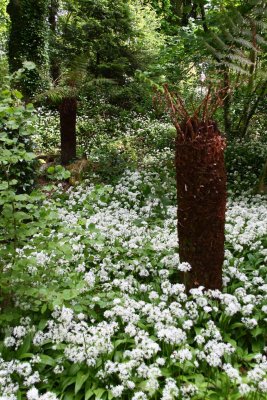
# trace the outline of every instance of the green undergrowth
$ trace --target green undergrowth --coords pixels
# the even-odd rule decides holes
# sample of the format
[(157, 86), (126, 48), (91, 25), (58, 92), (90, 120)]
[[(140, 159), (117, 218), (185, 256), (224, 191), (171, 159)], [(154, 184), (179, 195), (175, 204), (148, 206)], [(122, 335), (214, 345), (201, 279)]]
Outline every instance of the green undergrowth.
[[(167, 123), (136, 119), (126, 128), (120, 128), (114, 137), (106, 138), (99, 147), (92, 144), (89, 155), (94, 166), (81, 184), (74, 187), (54, 181), (67, 178), (66, 171), (54, 166), (47, 171), (48, 185), (39, 190), (19, 192), (16, 182), (10, 180), (8, 172), (18, 167), (18, 162), (32, 163), (34, 157), (24, 140), (30, 138), (33, 124), (8, 122), (1, 137), (8, 155), (0, 160), (6, 178), (1, 185), (0, 254), (0, 400), (32, 400), (110, 400), (115, 399), (130, 400), (201, 400), (205, 399), (232, 400), (265, 400), (267, 391), (267, 354), (266, 339), (267, 301), (266, 262), (267, 228), (267, 196), (254, 195), (252, 190), (265, 152), (256, 142), (248, 146), (235, 145), (236, 152), (228, 145), (229, 197), (227, 206), (225, 256), (223, 271), (223, 291), (205, 291), (201, 287), (188, 293), (178, 278), (180, 270), (188, 269), (188, 265), (180, 262), (178, 255), (175, 176), (173, 165), (173, 140), (176, 132)], [(15, 102), (19, 110), (7, 105), (0, 110), (13, 121), (30, 110), (22, 107), (18, 97)], [(31, 182), (31, 176), (25, 176), (25, 189)], [(10, 137), (15, 129), (16, 137)]]
[[(91, 164), (86, 177), (91, 178), (93, 174), (99, 177), (98, 181), (107, 183), (119, 179), (126, 169), (145, 169), (150, 160), (157, 156), (157, 152), (166, 153), (165, 159), (171, 173), (173, 169), (173, 162), (176, 131), (167, 119), (157, 120), (151, 114), (143, 115), (131, 112), (117, 117), (112, 116), (94, 117), (78, 116), (77, 128), (78, 152), (79, 157), (86, 155)], [(249, 137), (243, 140), (234, 140), (228, 141), (225, 156), (228, 178), (228, 190), (233, 194), (239, 195), (246, 191), (254, 192), (267, 156), (267, 145), (264, 139)], [(59, 117), (56, 111), (48, 111), (44, 109), (38, 109), (35, 125), (37, 133), (34, 137), (36, 151), (40, 154), (48, 153), (58, 155), (59, 137)]]

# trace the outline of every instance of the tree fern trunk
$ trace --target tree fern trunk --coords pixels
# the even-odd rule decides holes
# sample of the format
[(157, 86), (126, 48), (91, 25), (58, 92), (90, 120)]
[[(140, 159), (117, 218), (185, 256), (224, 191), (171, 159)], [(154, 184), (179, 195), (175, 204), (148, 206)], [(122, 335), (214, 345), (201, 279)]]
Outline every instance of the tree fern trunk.
[[(225, 142), (213, 121), (203, 122), (192, 118), (182, 125), (183, 136), (178, 132), (176, 147), (176, 164), (178, 211), (178, 233), (180, 261), (190, 263), (192, 270), (183, 274), (183, 279), (188, 289), (202, 285), (207, 289), (222, 289), (222, 266), (224, 258), (224, 234), (226, 199), (226, 175), (224, 163), (224, 154)], [(195, 133), (193, 139), (188, 133), (192, 128)]]
[(77, 105), (77, 98), (64, 98), (59, 106), (60, 118), (61, 145), (61, 162), (64, 166), (76, 157), (76, 127)]

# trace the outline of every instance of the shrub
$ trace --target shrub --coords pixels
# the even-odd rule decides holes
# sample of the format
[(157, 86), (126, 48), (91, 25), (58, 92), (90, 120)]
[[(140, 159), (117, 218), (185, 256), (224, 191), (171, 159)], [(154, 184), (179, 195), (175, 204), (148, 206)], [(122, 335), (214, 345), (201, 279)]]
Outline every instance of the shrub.
[(54, 110), (49, 110), (41, 107), (36, 110), (36, 116), (34, 124), (35, 128), (34, 136), (35, 148), (36, 151), (41, 153), (44, 152), (45, 154), (50, 153), (55, 153), (58, 151), (60, 142), (60, 122), (58, 112)]
[(267, 145), (258, 140), (252, 140), (240, 141), (236, 140), (228, 143), (225, 154), (226, 166), (228, 174), (228, 186), (230, 190), (237, 193), (241, 193), (243, 191), (253, 191), (255, 188), (258, 180), (262, 171), (262, 169), (267, 157)]
[(22, 193), (29, 192), (33, 186), (34, 182), (36, 166), (35, 156), (32, 151), (32, 143), (31, 136), (34, 131), (33, 120), (34, 119), (33, 112), (34, 110), (31, 104), (24, 106), (21, 100), (22, 95), (17, 91), (4, 90), (0, 94), (0, 125), (1, 135), (0, 137), (3, 149), (0, 160), (1, 166), (0, 177), (4, 185), (12, 186), (16, 193)]
[[(0, 93), (0, 121), (0, 137), (2, 149), (0, 156), (0, 177), (1, 181), (0, 186), (0, 245), (1, 251), (0, 274), (0, 302), (5, 300), (7, 295), (10, 291), (10, 275), (9, 270), (5, 270), (5, 264), (14, 261), (17, 257), (17, 248), (24, 244), (26, 240), (37, 231), (36, 220), (40, 218), (40, 214), (38, 209), (38, 205), (41, 198), (40, 194), (32, 191), (34, 183), (37, 162), (35, 156), (32, 150), (32, 145), (31, 136), (33, 132), (33, 106), (29, 104), (25, 107), (21, 101), (21, 94), (16, 91), (5, 90)], [(20, 285), (19, 275), (21, 271), (17, 270), (17, 281)]]

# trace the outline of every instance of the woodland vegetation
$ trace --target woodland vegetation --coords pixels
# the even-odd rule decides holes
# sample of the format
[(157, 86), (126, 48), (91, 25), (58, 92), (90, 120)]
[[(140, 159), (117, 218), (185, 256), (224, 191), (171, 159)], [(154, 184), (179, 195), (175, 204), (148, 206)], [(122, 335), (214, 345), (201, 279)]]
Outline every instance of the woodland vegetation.
[(246, 400), (265, 400), (267, 396), (267, 140), (266, 75), (267, 21), (267, 3), (261, 0), (0, 0), (0, 375), (0, 400)]

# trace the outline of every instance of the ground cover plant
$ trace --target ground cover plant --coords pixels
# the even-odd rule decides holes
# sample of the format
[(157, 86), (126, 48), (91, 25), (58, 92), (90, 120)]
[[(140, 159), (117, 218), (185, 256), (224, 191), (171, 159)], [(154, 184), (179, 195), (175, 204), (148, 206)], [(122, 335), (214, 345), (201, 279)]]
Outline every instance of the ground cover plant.
[(43, 202), (39, 209), (44, 222), (35, 231), (30, 240), (17, 248), (15, 256), (2, 250), (5, 259), (2, 274), (8, 281), (16, 309), (10, 314), (10, 305), (7, 300), (1, 311), (1, 395), (3, 399), (25, 398), (30, 399), (188, 399), (266, 399), (267, 382), (266, 341), (266, 200), (259, 195), (230, 198), (228, 204), (226, 231), (226, 245), (222, 292), (214, 291), (203, 292), (203, 288), (193, 289), (187, 295), (183, 284), (176, 283), (179, 270), (185, 271), (190, 267), (185, 263), (180, 263), (177, 253), (175, 182), (166, 165), (166, 159), (171, 155), (165, 150), (146, 160), (147, 171), (126, 171), (115, 185), (85, 183), (65, 191), (60, 183), (54, 195)]
[[(150, 113), (145, 115), (134, 112), (118, 117), (107, 117), (99, 115), (92, 117), (82, 115), (77, 117), (77, 150), (80, 157), (85, 154), (98, 168), (96, 172), (100, 175), (102, 180), (106, 178), (109, 181), (116, 177), (127, 168), (143, 166), (156, 151), (166, 149), (166, 161), (172, 170), (173, 152), (167, 151), (171, 148), (174, 152), (176, 131), (174, 127), (168, 118), (155, 119)], [(253, 192), (265, 162), (267, 151), (267, 146), (265, 137), (258, 136), (249, 138), (245, 140), (238, 139), (228, 140), (225, 152), (225, 159), (227, 170), (227, 177), (228, 191), (234, 194), (240, 194), (244, 192)], [(59, 116), (56, 110), (52, 111), (40, 107), (36, 112), (33, 137), (34, 149), (38, 155), (58, 155), (57, 163), (59, 160), (59, 152), (58, 148), (60, 135), (59, 124)]]

